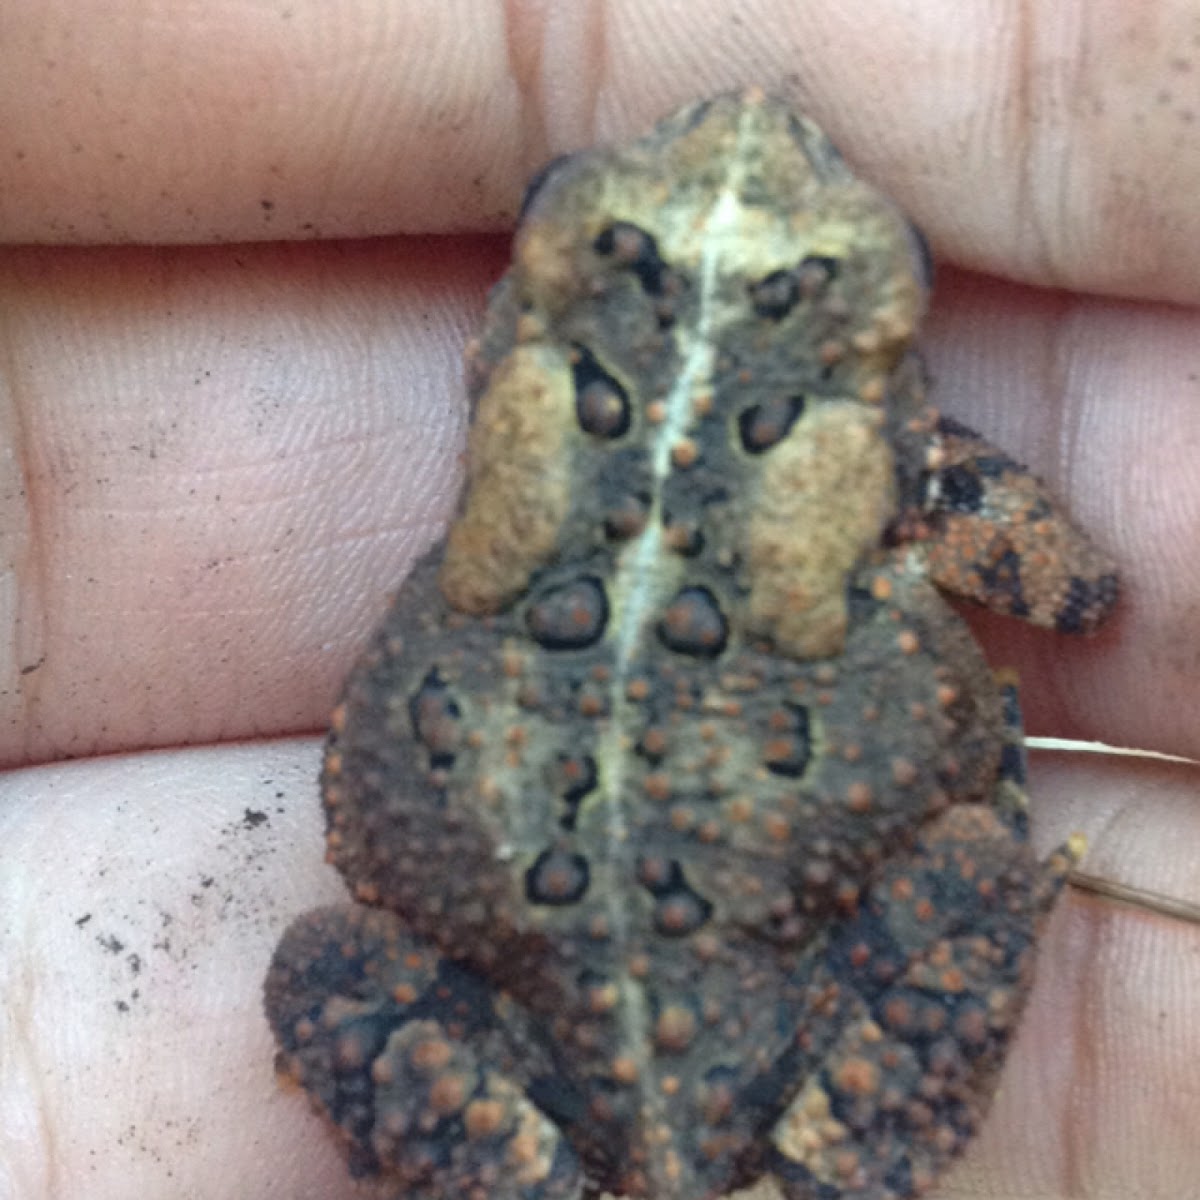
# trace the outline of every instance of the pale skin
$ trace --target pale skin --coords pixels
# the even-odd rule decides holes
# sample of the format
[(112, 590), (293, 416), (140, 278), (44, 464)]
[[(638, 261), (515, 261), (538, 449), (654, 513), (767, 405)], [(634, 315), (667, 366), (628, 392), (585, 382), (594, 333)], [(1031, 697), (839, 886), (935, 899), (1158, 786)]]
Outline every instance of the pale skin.
[[(25, 1197), (230, 1196), (336, 1200), (356, 1194), (332, 1144), (299, 1095), (277, 1091), (258, 989), (273, 943), (292, 914), (340, 895), (340, 881), (322, 862), (315, 785), (319, 733), (341, 676), (412, 556), (443, 526), (457, 475), (465, 411), (456, 361), (506, 253), (502, 233), (530, 170), (549, 155), (602, 138), (625, 138), (692, 96), (758, 81), (811, 111), (859, 168), (901, 202), (928, 233), (942, 270), (926, 339), (940, 405), (1033, 465), (1121, 565), (1127, 592), (1117, 619), (1096, 641), (1072, 643), (996, 621), (981, 622), (994, 661), (1020, 667), (1030, 730), (1197, 757), (1200, 373), (1200, 26), (1186, 0), (1137, 5), (1003, 5), (837, 5), (692, 3), (627, 5), (357, 4), (188, 9), (155, 0), (117, 6), (18, 0), (0, 14), (0, 240), (36, 245), (0, 250), (0, 620), (0, 752), (9, 771), (0, 787), (0, 1194)], [(1200, 1178), (1193, 1106), (1200, 1078), (1200, 925), (1070, 890), (1045, 940), (1038, 988), (989, 1126), (937, 1196), (1029, 1200), (1176, 1200)], [(1032, 776), (1039, 846), (1085, 831), (1091, 874), (1200, 906), (1200, 805), (1195, 767), (1110, 757), (1042, 755)]]

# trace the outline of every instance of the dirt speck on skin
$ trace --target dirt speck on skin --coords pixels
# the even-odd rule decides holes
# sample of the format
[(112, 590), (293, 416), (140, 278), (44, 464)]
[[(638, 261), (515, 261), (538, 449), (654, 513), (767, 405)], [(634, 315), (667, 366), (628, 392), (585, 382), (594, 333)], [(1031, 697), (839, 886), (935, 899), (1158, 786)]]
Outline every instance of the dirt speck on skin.
[[(94, 941), (107, 959), (123, 958), (123, 969), (114, 963), (108, 970), (118, 996), (111, 1001), (119, 1013), (128, 1013), (141, 995), (140, 989), (136, 987), (126, 989), (129, 979), (139, 977), (147, 964), (142, 955), (136, 951), (127, 951), (128, 941), (114, 933), (94, 934)], [(87, 913), (72, 922), (77, 929), (84, 929), (92, 921), (92, 913)]]
[(245, 887), (245, 881), (270, 869), (267, 862), (275, 856), (285, 835), (283, 826), (272, 821), (272, 816), (286, 813), (290, 791), (271, 776), (259, 780), (264, 803), (262, 807), (244, 806), (239, 814), (217, 828), (207, 861), (222, 869), (205, 871), (197, 875), (188, 899), (194, 910), (204, 910), (210, 920), (273, 924), (271, 900)]

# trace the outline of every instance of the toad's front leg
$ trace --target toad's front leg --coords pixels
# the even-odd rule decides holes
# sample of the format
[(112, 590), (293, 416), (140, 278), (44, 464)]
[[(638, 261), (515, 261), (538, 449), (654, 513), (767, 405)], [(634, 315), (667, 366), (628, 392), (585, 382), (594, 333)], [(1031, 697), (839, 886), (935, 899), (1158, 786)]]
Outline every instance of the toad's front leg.
[(908, 520), (900, 536), (913, 538), (931, 580), (948, 593), (969, 598), (997, 612), (1018, 617), (1040, 626), (1070, 633), (1090, 633), (1109, 615), (1118, 597), (1116, 566), (1071, 521), (1043, 484), (1025, 468), (967, 428), (945, 417), (939, 419), (930, 449), (931, 468), (924, 477), (924, 492), (915, 519)]

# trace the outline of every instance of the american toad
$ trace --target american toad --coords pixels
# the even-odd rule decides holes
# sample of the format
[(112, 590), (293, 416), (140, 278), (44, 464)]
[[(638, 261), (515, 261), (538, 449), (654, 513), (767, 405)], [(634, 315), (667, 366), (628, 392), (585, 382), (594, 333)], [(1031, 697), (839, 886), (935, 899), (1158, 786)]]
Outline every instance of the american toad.
[(282, 1073), (299, 1081), (343, 1137), (355, 1173), (383, 1177), (386, 1197), (533, 1200), (612, 1193), (658, 1200), (706, 1200), (767, 1176), (792, 1200), (882, 1200), (921, 1193), (978, 1128), (1030, 986), (1035, 937), (1072, 860), (1065, 849), (1038, 863), (1028, 846), (1021, 725), (1012, 679), (994, 675), (939, 589), (1064, 632), (1089, 632), (1115, 603), (1116, 574), (1020, 465), (928, 407), (912, 341), (930, 281), (922, 240), (894, 207), (853, 175), (817, 127), (782, 104), (750, 92), (691, 105), (630, 146), (586, 152), (552, 163), (530, 188), (508, 270), (468, 361), (474, 410), (466, 493), (448, 538), (414, 570), (349, 681), (334, 718), (323, 775), (329, 853), (359, 903), (303, 915), (281, 940), (265, 988)]

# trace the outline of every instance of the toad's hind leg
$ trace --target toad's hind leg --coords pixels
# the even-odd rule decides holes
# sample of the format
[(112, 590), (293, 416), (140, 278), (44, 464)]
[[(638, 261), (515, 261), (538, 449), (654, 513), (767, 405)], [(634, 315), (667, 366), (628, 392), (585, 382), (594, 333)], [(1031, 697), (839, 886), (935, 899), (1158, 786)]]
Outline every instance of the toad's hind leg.
[(583, 1194), (578, 1161), (556, 1128), (503, 1069), (514, 1063), (511, 1032), (502, 1028), (502, 1017), (483, 983), (412, 939), (394, 915), (356, 905), (310, 911), (291, 925), (276, 950), (265, 986), (266, 1011), (279, 1045), (277, 1070), (305, 1087), (314, 1106), (336, 1126), (344, 1139), (353, 1173), (385, 1181), (380, 1195), (408, 1200), (446, 1200), (487, 1196), (490, 1200), (575, 1200)]
[(985, 1114), (1031, 984), (1035, 939), (1071, 864), (1066, 852), (1057, 852), (1042, 864), (1035, 860), (1005, 792), (1012, 781), (1000, 779), (996, 805), (956, 805), (930, 825), (911, 853), (896, 860), (869, 889), (857, 914), (833, 936), (824, 965), (845, 1020), (834, 1045), (808, 1077), (772, 1131), (765, 1167), (774, 1173), (787, 1200), (898, 1200), (922, 1193), (972, 1137)]

